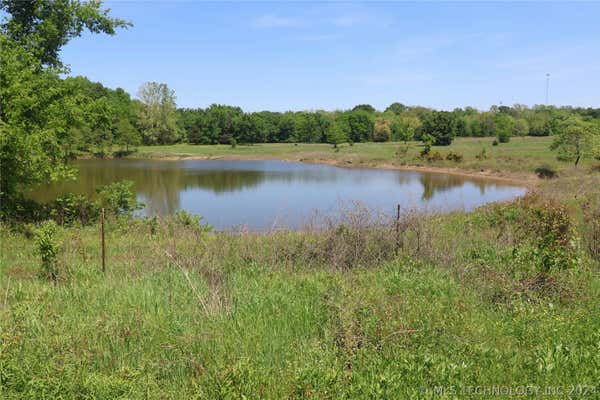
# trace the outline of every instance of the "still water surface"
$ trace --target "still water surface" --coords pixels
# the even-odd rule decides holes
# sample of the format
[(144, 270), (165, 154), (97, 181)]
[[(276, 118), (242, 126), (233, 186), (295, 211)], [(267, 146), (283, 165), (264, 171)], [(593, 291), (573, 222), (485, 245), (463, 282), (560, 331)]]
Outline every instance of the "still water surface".
[(171, 214), (180, 209), (203, 216), (204, 220), (218, 229), (246, 226), (250, 229), (266, 229), (276, 224), (280, 226), (295, 227), (306, 221), (317, 211), (323, 215), (334, 212), (357, 201), (372, 209), (392, 213), (397, 203), (407, 208), (418, 208), (431, 211), (469, 210), (489, 202), (506, 200), (525, 194), (525, 188), (498, 181), (436, 173), (367, 169), (350, 169), (314, 164), (270, 160), (266, 161), (218, 160), (150, 160), (118, 159), (106, 160), (92, 159), (78, 161), (79, 177), (76, 181), (63, 182), (46, 185), (32, 193), (31, 197), (39, 201), (48, 201), (68, 192), (94, 195), (96, 187), (124, 179), (134, 181), (137, 198), (147, 206), (142, 212), (147, 215)]

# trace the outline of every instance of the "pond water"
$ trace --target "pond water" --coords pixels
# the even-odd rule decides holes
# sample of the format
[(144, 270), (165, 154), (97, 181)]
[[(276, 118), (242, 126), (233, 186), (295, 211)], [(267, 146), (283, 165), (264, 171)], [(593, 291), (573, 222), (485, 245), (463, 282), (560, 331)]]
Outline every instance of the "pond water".
[(62, 182), (45, 185), (31, 193), (32, 198), (39, 201), (48, 201), (68, 192), (94, 195), (96, 187), (124, 179), (134, 181), (137, 196), (146, 206), (142, 213), (148, 215), (172, 214), (179, 209), (204, 216), (204, 220), (218, 229), (224, 229), (245, 226), (249, 229), (266, 229), (275, 225), (293, 228), (306, 221), (316, 212), (323, 216), (358, 202), (367, 207), (392, 214), (397, 204), (405, 208), (417, 208), (429, 211), (471, 210), (488, 202), (507, 200), (525, 194), (525, 188), (500, 181), (437, 173), (388, 170), (343, 168), (323, 165), (271, 160), (266, 161), (218, 160), (190, 160), (93, 159), (76, 161), (80, 176), (76, 181)]

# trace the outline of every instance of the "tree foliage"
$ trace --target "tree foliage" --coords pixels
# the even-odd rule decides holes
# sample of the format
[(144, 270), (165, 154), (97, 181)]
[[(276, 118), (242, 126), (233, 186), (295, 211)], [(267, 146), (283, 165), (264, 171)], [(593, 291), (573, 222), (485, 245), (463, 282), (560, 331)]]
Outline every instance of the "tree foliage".
[(59, 56), (60, 49), (72, 39), (78, 37), (86, 30), (95, 33), (115, 34), (117, 28), (128, 28), (132, 23), (109, 16), (110, 9), (103, 9), (101, 1), (53, 0), (0, 0), (0, 10), (11, 16), (2, 22), (2, 33), (38, 60), (44, 65), (58, 67), (62, 66)]
[(581, 159), (593, 155), (597, 155), (600, 138), (600, 132), (597, 125), (584, 121), (580, 118), (570, 117), (559, 124), (557, 128), (558, 132), (550, 148), (558, 151), (558, 159), (564, 161), (571, 161), (577, 166)]
[(108, 10), (103, 9), (100, 2), (81, 2), (69, 0), (0, 0), (0, 8), (4, 14), (0, 35), (0, 196), (3, 209), (11, 207), (17, 195), (24, 189), (32, 185), (72, 175), (68, 162), (73, 155), (74, 145), (93, 127), (106, 123), (107, 115), (105, 100), (94, 101), (76, 92), (71, 85), (60, 78), (60, 74), (66, 71), (62, 66), (58, 54), (62, 46), (85, 30), (113, 34), (117, 28), (128, 26), (127, 22), (109, 17)]
[(149, 144), (167, 144), (176, 142), (178, 139), (178, 132), (175, 92), (169, 88), (165, 83), (151, 82), (147, 82), (142, 85), (138, 91), (138, 97), (142, 104), (139, 110), (139, 123), (142, 129), (142, 135), (144, 143)]
[(457, 133), (456, 119), (452, 112), (436, 111), (423, 121), (423, 133), (430, 135), (434, 138), (434, 145), (450, 145)]

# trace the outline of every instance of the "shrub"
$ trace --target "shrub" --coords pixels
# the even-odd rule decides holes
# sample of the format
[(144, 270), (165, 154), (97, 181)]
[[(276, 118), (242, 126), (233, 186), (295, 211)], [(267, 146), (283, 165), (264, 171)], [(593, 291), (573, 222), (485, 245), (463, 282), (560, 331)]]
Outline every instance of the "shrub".
[(232, 149), (235, 149), (237, 146), (237, 140), (235, 138), (231, 138), (230, 143)]
[(497, 140), (500, 143), (508, 143), (510, 140), (510, 135), (508, 132), (502, 131), (498, 133)]
[(565, 206), (553, 202), (537, 203), (525, 200), (525, 217), (520, 226), (527, 239), (531, 240), (536, 247), (533, 256), (537, 259), (539, 272), (547, 273), (553, 270), (563, 270), (576, 266), (578, 260), (577, 243), (572, 223)]
[(460, 162), (463, 160), (463, 155), (458, 153), (451, 152), (447, 154), (446, 159), (451, 161)]
[(439, 152), (435, 151), (437, 152), (429, 153), (427, 156), (427, 161), (432, 162), (437, 161), (441, 161), (444, 159), (442, 155)]
[(493, 146), (498, 146), (499, 143), (498, 140), (495, 139), (492, 143)]
[(137, 201), (135, 194), (132, 192), (133, 182), (125, 180), (99, 187), (97, 190), (100, 196), (100, 206), (105, 208), (110, 213), (114, 215), (120, 215), (129, 216), (133, 215), (133, 212), (143, 208), (144, 204)]
[(550, 179), (556, 177), (557, 174), (554, 168), (548, 165), (543, 165), (541, 166), (536, 168), (535, 171), (539, 178), (546, 179)]
[(184, 210), (179, 210), (175, 213), (174, 218), (175, 222), (179, 225), (192, 230), (198, 233), (203, 233), (208, 232), (212, 230), (212, 226), (208, 224), (201, 224), (202, 217), (198, 215), (188, 213)]
[(59, 244), (56, 238), (56, 234), (58, 229), (56, 222), (52, 220), (44, 221), (35, 232), (35, 237), (39, 253), (41, 257), (41, 264), (43, 275), (55, 282), (57, 281), (58, 274), (57, 269), (57, 257), (59, 250)]
[(58, 223), (60, 225), (71, 225), (77, 221), (84, 225), (85, 225), (96, 220), (99, 214), (99, 209), (98, 205), (89, 200), (85, 195), (79, 195), (70, 193), (58, 198), (47, 206), (48, 212), (48, 216)]
[(430, 152), (435, 139), (432, 135), (426, 134), (422, 137), (423, 144), (424, 142), (424, 147), (420, 153), (421, 157), (427, 156)]

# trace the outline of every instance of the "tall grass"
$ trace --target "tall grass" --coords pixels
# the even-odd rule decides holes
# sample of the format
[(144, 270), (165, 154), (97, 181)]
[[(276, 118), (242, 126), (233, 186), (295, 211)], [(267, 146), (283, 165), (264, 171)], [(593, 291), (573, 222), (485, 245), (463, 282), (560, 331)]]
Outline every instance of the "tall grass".
[[(318, 225), (309, 225), (299, 231), (207, 233), (177, 218), (109, 220), (107, 228), (107, 274), (101, 272), (98, 225), (59, 229), (55, 239), (61, 243), (55, 265), (57, 285), (41, 276), (35, 239), (23, 225), (18, 232), (3, 225), (0, 260), (0, 398), (453, 398), (452, 393), (476, 386), (520, 386), (568, 388), (579, 384), (589, 395), (596, 387), (600, 366), (599, 263), (587, 244), (595, 221), (577, 213), (584, 199), (559, 204), (547, 214), (550, 221), (562, 221), (563, 204), (570, 204), (569, 219), (568, 241), (559, 235), (545, 248), (532, 233), (542, 229), (554, 235), (552, 225), (525, 229), (523, 221), (535, 210), (549, 210), (545, 192), (512, 203), (488, 206), (471, 213), (421, 215), (407, 210), (398, 220), (356, 208)], [(542, 268), (544, 251), (567, 251), (577, 262), (563, 267)]]

